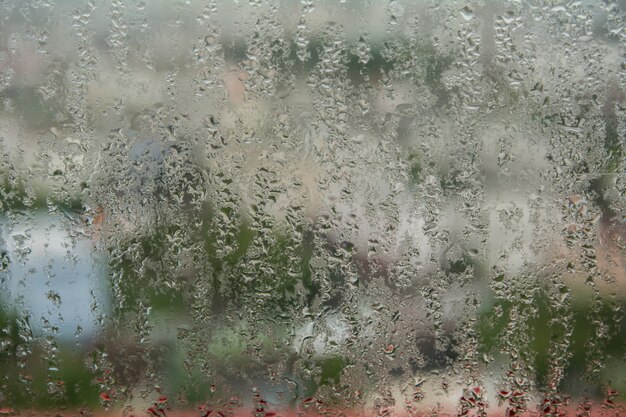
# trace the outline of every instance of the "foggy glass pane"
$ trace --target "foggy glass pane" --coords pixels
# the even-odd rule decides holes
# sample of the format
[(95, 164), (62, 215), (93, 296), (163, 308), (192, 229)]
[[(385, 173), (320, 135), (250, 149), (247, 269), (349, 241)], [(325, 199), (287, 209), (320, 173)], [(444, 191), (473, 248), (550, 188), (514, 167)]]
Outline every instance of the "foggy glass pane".
[(626, 414), (626, 7), (625, 1), (255, 0), (5, 0), (0, 2), (0, 416), (133, 416), (617, 416)]

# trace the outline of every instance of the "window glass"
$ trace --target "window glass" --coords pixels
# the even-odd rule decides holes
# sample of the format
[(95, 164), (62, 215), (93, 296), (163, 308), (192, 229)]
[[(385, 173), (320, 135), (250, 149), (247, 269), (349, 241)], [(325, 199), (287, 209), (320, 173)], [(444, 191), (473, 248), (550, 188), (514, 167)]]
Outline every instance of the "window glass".
[(624, 149), (626, 138), (626, 1), (607, 1), (265, 0), (0, 0), (0, 415), (238, 416), (320, 415), (405, 416), (621, 415), (626, 412), (626, 170)]

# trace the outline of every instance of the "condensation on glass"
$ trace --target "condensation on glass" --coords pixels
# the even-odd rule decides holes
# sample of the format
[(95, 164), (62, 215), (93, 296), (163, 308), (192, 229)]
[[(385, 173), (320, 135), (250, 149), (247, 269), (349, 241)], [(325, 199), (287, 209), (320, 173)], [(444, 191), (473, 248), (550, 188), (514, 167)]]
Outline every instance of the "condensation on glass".
[(626, 167), (626, 3), (622, 1), (290, 1), (0, 0), (0, 416), (9, 415), (238, 415), (361, 415), (366, 416), (473, 415), (619, 415), (626, 412)]

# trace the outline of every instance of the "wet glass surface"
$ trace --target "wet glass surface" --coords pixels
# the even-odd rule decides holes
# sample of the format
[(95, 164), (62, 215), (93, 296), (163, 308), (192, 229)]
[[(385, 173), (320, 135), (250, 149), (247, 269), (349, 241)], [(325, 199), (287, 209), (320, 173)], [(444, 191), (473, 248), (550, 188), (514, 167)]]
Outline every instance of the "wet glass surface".
[(0, 0), (0, 415), (229, 416), (233, 415), (492, 416), (623, 415), (626, 398), (626, 159), (625, 1), (290, 1)]

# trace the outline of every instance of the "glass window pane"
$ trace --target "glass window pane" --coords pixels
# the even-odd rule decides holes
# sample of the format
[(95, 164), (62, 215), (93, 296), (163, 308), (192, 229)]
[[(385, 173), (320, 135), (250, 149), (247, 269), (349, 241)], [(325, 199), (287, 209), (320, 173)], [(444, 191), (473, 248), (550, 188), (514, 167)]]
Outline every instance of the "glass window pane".
[(340, 415), (413, 416), (619, 415), (626, 412), (626, 158), (625, 1), (523, 1), (223, 0), (5, 0), (0, 2), (0, 415), (170, 415)]

